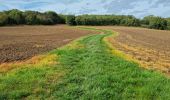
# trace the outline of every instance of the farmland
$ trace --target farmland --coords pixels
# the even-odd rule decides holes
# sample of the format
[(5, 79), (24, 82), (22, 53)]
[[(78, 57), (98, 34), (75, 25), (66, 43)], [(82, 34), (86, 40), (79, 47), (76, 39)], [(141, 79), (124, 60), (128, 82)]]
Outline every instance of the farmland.
[(114, 39), (112, 38), (109, 39), (112, 43), (114, 47), (128, 55), (133, 56), (131, 57), (139, 61), (140, 64), (147, 69), (158, 70), (165, 73), (170, 73), (170, 31), (166, 31), (156, 30), (141, 28), (123, 27), (100, 27), (103, 29), (110, 29), (119, 33), (119, 35), (115, 38)]
[(170, 100), (170, 12), (170, 0), (0, 0), (0, 100)]
[[(18, 48), (23, 47), (20, 43), (24, 42), (26, 46), (31, 45), (42, 48), (43, 51), (39, 52), (28, 57), (23, 61), (14, 60), (15, 62), (4, 64), (2, 69), (0, 69), (0, 99), (49, 99), (70, 100), (81, 99), (85, 100), (92, 99), (98, 100), (116, 99), (120, 100), (125, 99), (144, 99), (148, 100), (153, 99), (164, 99), (170, 98), (170, 79), (165, 75), (159, 72), (145, 69), (144, 70), (142, 62), (148, 62), (142, 59), (146, 57), (152, 55), (154, 59), (157, 55), (151, 53), (147, 54), (148, 49), (154, 49), (155, 52), (162, 50), (166, 53), (168, 53), (169, 47), (169, 35), (168, 31), (163, 31), (149, 30), (141, 28), (113, 27), (107, 26), (79, 27), (57, 26), (28, 26), (24, 27), (2, 27), (0, 31), (1, 36), (9, 37), (8, 42), (4, 42), (6, 39), (2, 41), (2, 49), (10, 44), (9, 48), (14, 48), (18, 43)], [(132, 52), (137, 53), (143, 53), (140, 57), (141, 61), (139, 63), (132, 60), (129, 60), (121, 56), (131, 55), (133, 59), (137, 59), (138, 54), (131, 54)], [(28, 46), (27, 53), (35, 50), (40, 51), (38, 48), (29, 48)], [(161, 63), (165, 63), (166, 58), (169, 58), (165, 53), (164, 55), (166, 56)], [(143, 48), (147, 49), (146, 51), (142, 49), (138, 49), (138, 45)], [(133, 49), (128, 49), (124, 48), (125, 46), (128, 48), (132, 48), (131, 45), (133, 45)], [(161, 43), (162, 41), (166, 42), (163, 46)], [(19, 54), (21, 49), (16, 49)], [(2, 54), (9, 50), (5, 49)], [(120, 53), (116, 52), (118, 51), (123, 51)], [(13, 42), (15, 46), (11, 45)], [(46, 50), (47, 47), (51, 48)], [(153, 44), (151, 46), (147, 44)], [(11, 53), (6, 53), (7, 55)], [(13, 41), (13, 37), (15, 37)], [(159, 35), (164, 34), (166, 35)]]
[(5, 27), (1, 27), (0, 30), (0, 63), (11, 62), (20, 60), (24, 60), (28, 58), (30, 58), (39, 54), (45, 53), (56, 48), (60, 47), (77, 38), (82, 36), (87, 35), (90, 33), (92, 34), (96, 32), (79, 30), (79, 29), (68, 27), (70, 26), (58, 25), (56, 26), (21, 26)]

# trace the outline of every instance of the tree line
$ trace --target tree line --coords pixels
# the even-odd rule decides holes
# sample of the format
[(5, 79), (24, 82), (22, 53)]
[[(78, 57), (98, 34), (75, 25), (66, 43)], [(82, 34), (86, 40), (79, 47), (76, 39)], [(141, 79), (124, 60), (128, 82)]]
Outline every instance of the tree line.
[(75, 19), (77, 25), (116, 25), (131, 26), (140, 26), (140, 20), (136, 18), (133, 16), (127, 16), (119, 15), (121, 16), (115, 15), (80, 15), (82, 16), (77, 16)]
[(43, 12), (43, 13), (36, 11), (23, 11), (25, 12), (16, 9), (12, 9), (14, 10), (11, 10), (0, 12), (0, 26), (13, 25), (20, 25), (24, 24), (29, 25), (50, 25), (59, 24), (78, 25), (113, 25), (128, 26), (147, 27), (147, 28), (158, 29), (163, 30), (170, 29), (170, 18), (164, 18), (152, 15), (144, 17), (143, 19), (139, 19), (131, 15), (81, 15), (77, 16), (71, 15), (62, 15), (52, 11)]
[(35, 11), (27, 11), (23, 12), (19, 10), (15, 9), (12, 10), (0, 12), (0, 26), (11, 25), (18, 25), (22, 24), (33, 25), (51, 25), (65, 23), (65, 19), (64, 16), (59, 15), (55, 12), (51, 11), (45, 12), (43, 13)]
[[(102, 25), (100, 26), (105, 25), (111, 25), (128, 26), (144, 27), (147, 28), (156, 29), (165, 30), (170, 29), (170, 18), (164, 18), (157, 16), (152, 16), (154, 15), (147, 16), (142, 19), (139, 19), (133, 16), (129, 15), (125, 16), (126, 15), (84, 15), (76, 16), (76, 17), (72, 15), (73, 16), (66, 16), (71, 18), (71, 20), (66, 20), (66, 22), (70, 25)], [(67, 22), (68, 21), (70, 22)]]

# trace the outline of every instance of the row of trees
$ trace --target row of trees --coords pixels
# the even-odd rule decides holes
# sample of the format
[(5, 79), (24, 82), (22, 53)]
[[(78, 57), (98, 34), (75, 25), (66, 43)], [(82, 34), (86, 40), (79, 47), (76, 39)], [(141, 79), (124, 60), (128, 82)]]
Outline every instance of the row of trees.
[(80, 15), (82, 16), (77, 16), (75, 19), (77, 25), (117, 25), (132, 26), (140, 26), (140, 20), (136, 18), (133, 16), (125, 16), (121, 15), (123, 16), (113, 15)]
[(151, 15), (149, 16), (144, 17), (142, 21), (141, 22), (142, 24), (149, 28), (153, 29), (157, 29), (164, 30), (168, 29), (168, 20), (165, 18), (158, 17), (156, 16)]
[(163, 18), (151, 15), (152, 16), (147, 16), (142, 19), (135, 18), (134, 16), (128, 15), (129, 16), (121, 15), (82, 15), (78, 16), (70, 15), (61, 15), (56, 13), (52, 11), (45, 12), (43, 13), (35, 11), (25, 11), (25, 12), (15, 9), (12, 10), (0, 12), (0, 26), (11, 25), (27, 24), (28, 25), (36, 25), (40, 24), (45, 25), (62, 24), (75, 25), (113, 25), (132, 26), (140, 26), (149, 28), (165, 30), (170, 28), (170, 18)]
[[(129, 16), (121, 15), (82, 15), (78, 16), (66, 16), (69, 17), (73, 20), (66, 20), (71, 22), (67, 22), (68, 24), (73, 25), (113, 25), (130, 26), (137, 26), (149, 28), (154, 29), (158, 29), (163, 30), (170, 29), (170, 18), (163, 18), (156, 16), (152, 16), (154, 15), (147, 16), (142, 19), (138, 19), (133, 16), (127, 15)], [(69, 19), (68, 17), (67, 19)]]
[(1, 26), (6, 25), (16, 25), (23, 24), (34, 25), (39, 24), (46, 25), (50, 25), (62, 23), (65, 23), (65, 20), (62, 15), (58, 15), (58, 14), (52, 11), (50, 11), (42, 13), (35, 11), (27, 11), (23, 12), (16, 9), (11, 10), (2, 12), (0, 12), (0, 24)]

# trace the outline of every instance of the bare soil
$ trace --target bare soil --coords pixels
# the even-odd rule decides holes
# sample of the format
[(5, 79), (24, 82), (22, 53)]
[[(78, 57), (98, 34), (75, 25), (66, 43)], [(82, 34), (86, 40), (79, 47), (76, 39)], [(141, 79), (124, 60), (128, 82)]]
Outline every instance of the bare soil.
[(113, 38), (109, 40), (113, 45), (115, 47), (119, 50), (131, 56), (135, 59), (139, 61), (143, 66), (149, 69), (154, 69), (161, 71), (165, 73), (170, 73), (170, 31), (166, 31), (149, 29), (142, 28), (126, 27), (113, 26), (115, 27), (108, 26), (106, 27), (102, 26), (104, 27), (97, 27), (99, 28), (110, 29), (119, 33), (119, 34), (120, 35), (113, 39)]
[(55, 26), (23, 26), (5, 27), (0, 27), (0, 64), (3, 63), (16, 61), (23, 60), (30, 58), (39, 54), (45, 53), (53, 49), (55, 49), (64, 45), (75, 39), (85, 35), (97, 33), (93, 31), (81, 30), (77, 28), (63, 25), (57, 25)]

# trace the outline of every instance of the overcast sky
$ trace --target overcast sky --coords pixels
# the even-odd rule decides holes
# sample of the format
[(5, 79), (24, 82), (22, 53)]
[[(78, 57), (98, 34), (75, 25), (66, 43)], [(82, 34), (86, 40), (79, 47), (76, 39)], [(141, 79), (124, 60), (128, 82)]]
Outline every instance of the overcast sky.
[(148, 15), (155, 15), (165, 17), (170, 17), (170, 0), (0, 0), (0, 11), (12, 9), (29, 10), (46, 11), (50, 10), (55, 11), (58, 13), (67, 14), (73, 14), (77, 15), (84, 14), (118, 14), (129, 15), (133, 15), (137, 17), (142, 17)]

